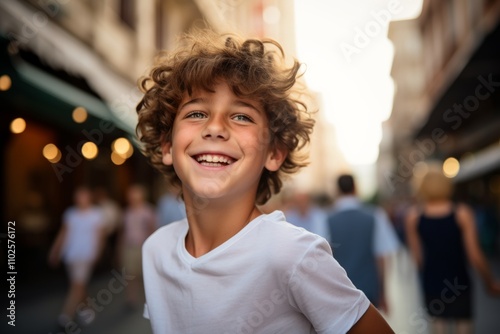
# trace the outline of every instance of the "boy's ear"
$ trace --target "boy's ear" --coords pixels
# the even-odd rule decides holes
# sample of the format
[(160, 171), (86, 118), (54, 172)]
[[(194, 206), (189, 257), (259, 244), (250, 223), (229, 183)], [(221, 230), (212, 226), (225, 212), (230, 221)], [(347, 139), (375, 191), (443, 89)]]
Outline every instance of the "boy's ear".
[(173, 164), (172, 150), (172, 146), (171, 142), (167, 141), (166, 141), (161, 144), (162, 151), (162, 160), (163, 164), (168, 166)]
[(288, 152), (285, 148), (278, 146), (274, 147), (276, 148), (271, 149), (268, 155), (267, 160), (265, 166), (266, 169), (270, 171), (275, 171), (279, 170), (279, 169), (286, 158), (288, 154)]

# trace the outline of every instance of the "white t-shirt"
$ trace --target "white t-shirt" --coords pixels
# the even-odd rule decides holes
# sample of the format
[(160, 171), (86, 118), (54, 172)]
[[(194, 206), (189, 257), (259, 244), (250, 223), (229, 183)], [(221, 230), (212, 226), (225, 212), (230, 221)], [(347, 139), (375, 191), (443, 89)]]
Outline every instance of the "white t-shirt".
[(145, 317), (150, 319), (154, 333), (216, 333), (220, 334), (233, 333), (346, 333), (359, 319), (369, 307), (369, 302), (364, 293), (354, 287), (344, 271), (333, 257), (327, 241), (321, 237), (286, 222), (282, 212), (276, 211), (268, 215), (261, 215), (252, 221), (233, 237), (208, 253), (196, 258), (187, 253), (184, 242), (188, 227), (187, 219), (159, 228), (143, 245), (143, 270), (146, 295)]
[(79, 261), (92, 261), (95, 259), (98, 245), (100, 229), (104, 227), (104, 217), (101, 210), (95, 207), (87, 210), (80, 210), (74, 207), (71, 207), (64, 212), (63, 219), (63, 223), (66, 224), (67, 230), (66, 238), (63, 246), (62, 255), (65, 262), (68, 263)]

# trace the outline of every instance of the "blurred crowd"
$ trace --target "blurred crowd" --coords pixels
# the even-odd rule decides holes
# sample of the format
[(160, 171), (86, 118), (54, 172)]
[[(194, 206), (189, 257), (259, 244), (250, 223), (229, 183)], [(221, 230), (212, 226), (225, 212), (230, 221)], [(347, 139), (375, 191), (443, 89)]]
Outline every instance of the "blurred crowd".
[(491, 296), (500, 297), (500, 284), (489, 266), (490, 259), (497, 261), (500, 254), (498, 244), (499, 212), (485, 202), (468, 204), (456, 199), (451, 179), (445, 176), (439, 168), (431, 166), (427, 174), (414, 182), (412, 196), (396, 198), (384, 203), (367, 203), (359, 198), (354, 177), (350, 174), (340, 175), (336, 181), (336, 196), (330, 201), (326, 195), (317, 196), (299, 191), (284, 197), (282, 206), (289, 222), (322, 236), (329, 241), (335, 258), (343, 266), (351, 280), (387, 318), (398, 332), (431, 333), (474, 333), (474, 286), (471, 275), (479, 277), (484, 288)]
[[(481, 278), (487, 291), (494, 295), (500, 295), (500, 288), (488, 266), (488, 257), (498, 256), (498, 246), (495, 237), (498, 233), (498, 216), (482, 207), (472, 207), (454, 200), (452, 182), (439, 171), (432, 170), (416, 185), (414, 196), (395, 200), (389, 203), (368, 203), (359, 197), (355, 178), (350, 173), (339, 176), (335, 184), (336, 196), (315, 195), (302, 191), (285, 191), (278, 203), (262, 209), (267, 211), (277, 209), (284, 211), (288, 222), (322, 236), (330, 243), (333, 255), (346, 271), (351, 280), (389, 320), (398, 321), (408, 303), (413, 303), (413, 310), (423, 307), (426, 311), (422, 316), (428, 325), (415, 332), (422, 333), (447, 333), (448, 329), (455, 328), (457, 333), (473, 333), (473, 290), (468, 267), (474, 268)], [(144, 302), (141, 262), (141, 246), (156, 229), (186, 217), (184, 204), (177, 191), (171, 190), (161, 196), (154, 206), (148, 197), (148, 189), (140, 184), (133, 184), (127, 188), (125, 205), (120, 205), (105, 188), (78, 187), (74, 192), (73, 205), (64, 211), (61, 227), (48, 253), (48, 263), (55, 268), (63, 261), (70, 283), (58, 320), (59, 325), (64, 328), (73, 323), (88, 325), (93, 319), (82, 303), (87, 297), (87, 287), (96, 266), (103, 263), (109, 268), (124, 268), (127, 274), (138, 278), (130, 281), (126, 288), (125, 309), (140, 309)], [(402, 292), (409, 296), (404, 308), (395, 297), (394, 270), (400, 271), (398, 278), (413, 282), (412, 289)]]
[(142, 279), (141, 248), (143, 243), (157, 228), (186, 217), (183, 201), (173, 192), (166, 193), (159, 200), (156, 208), (148, 200), (148, 189), (140, 184), (132, 184), (127, 190), (125, 208), (121, 207), (118, 202), (110, 197), (108, 191), (102, 187), (92, 189), (85, 186), (77, 187), (74, 192), (73, 205), (65, 210), (62, 219), (62, 225), (49, 251), (48, 262), (54, 269), (62, 261), (66, 268), (70, 283), (68, 292), (58, 320), (60, 326), (67, 329), (73, 324), (88, 325), (95, 319), (84, 302), (87, 298), (87, 287), (96, 266), (101, 262), (113, 268), (121, 268), (131, 277), (136, 277), (127, 283), (125, 308), (133, 310), (142, 307), (144, 300)]

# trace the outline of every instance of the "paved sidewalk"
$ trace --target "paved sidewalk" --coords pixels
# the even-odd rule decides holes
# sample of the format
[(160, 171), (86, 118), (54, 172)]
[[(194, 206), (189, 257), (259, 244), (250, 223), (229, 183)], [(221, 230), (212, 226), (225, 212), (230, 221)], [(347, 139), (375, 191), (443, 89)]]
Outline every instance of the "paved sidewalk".
[(90, 304), (89, 317), (95, 315), (95, 319), (90, 325), (83, 327), (77, 325), (65, 331), (58, 326), (56, 320), (63, 304), (68, 284), (63, 272), (49, 277), (33, 278), (28, 285), (21, 282), (19, 286), (20, 295), (16, 300), (16, 327), (9, 326), (4, 320), (0, 326), (0, 332), (7, 334), (29, 334), (33, 333), (40, 334), (61, 334), (65, 333), (78, 334), (145, 334), (152, 333), (148, 319), (142, 318), (142, 307), (134, 310), (126, 309), (125, 304), (125, 291), (117, 277), (121, 277), (116, 270), (103, 270), (91, 280), (88, 292), (90, 297), (94, 299), (94, 305)]

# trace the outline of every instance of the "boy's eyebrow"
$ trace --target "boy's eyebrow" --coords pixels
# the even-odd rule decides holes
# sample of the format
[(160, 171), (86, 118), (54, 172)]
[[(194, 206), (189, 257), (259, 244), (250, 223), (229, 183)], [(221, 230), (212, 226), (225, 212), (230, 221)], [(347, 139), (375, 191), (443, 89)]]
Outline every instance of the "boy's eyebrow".
[(241, 106), (246, 107), (253, 109), (259, 113), (261, 113), (261, 110), (257, 107), (252, 104), (247, 102), (243, 100), (236, 100), (233, 104), (237, 106)]
[(182, 104), (179, 108), (179, 110), (181, 110), (188, 105), (197, 103), (201, 103), (207, 101), (204, 98), (200, 97), (199, 97), (190, 100)]
[[(232, 104), (236, 106), (248, 107), (249, 108), (253, 109), (259, 113), (263, 112), (257, 107), (252, 104), (247, 102), (243, 100), (237, 100), (232, 103)], [(181, 110), (185, 107), (191, 104), (199, 103), (203, 103), (207, 100), (202, 97), (198, 97), (190, 100), (182, 104), (179, 108), (179, 110)]]

